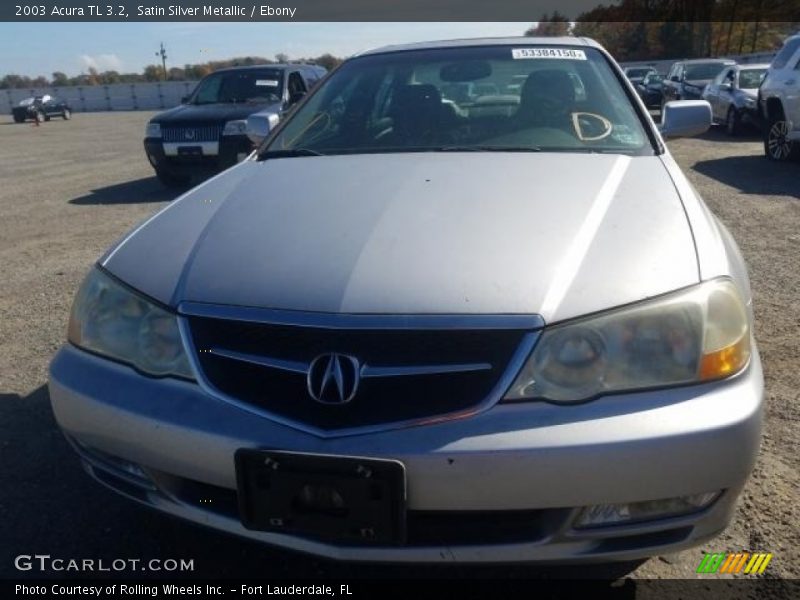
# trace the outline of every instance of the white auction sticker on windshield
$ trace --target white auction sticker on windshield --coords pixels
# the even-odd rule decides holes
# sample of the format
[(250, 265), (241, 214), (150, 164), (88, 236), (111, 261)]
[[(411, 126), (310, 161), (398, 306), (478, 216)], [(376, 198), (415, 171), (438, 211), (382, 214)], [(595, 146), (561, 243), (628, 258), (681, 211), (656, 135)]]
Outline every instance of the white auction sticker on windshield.
[(512, 49), (512, 59), (560, 59), (587, 60), (584, 50), (565, 48), (521, 48), (517, 49)]
[(260, 86), (277, 87), (279, 82), (276, 80), (272, 80), (258, 79), (260, 80), (256, 80), (255, 84), (256, 86)]

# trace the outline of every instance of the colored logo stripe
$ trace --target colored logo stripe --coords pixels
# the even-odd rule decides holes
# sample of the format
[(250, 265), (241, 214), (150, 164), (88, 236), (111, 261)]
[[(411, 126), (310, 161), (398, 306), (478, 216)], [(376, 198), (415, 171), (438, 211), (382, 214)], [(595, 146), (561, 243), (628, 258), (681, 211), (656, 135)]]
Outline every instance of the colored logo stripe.
[(739, 553), (721, 553), (705, 554), (696, 572), (708, 574), (719, 573), (727, 573), (736, 574), (741, 573), (743, 568), (745, 574), (762, 574), (771, 560), (773, 555), (772, 553), (756, 553), (752, 554), (745, 552)]

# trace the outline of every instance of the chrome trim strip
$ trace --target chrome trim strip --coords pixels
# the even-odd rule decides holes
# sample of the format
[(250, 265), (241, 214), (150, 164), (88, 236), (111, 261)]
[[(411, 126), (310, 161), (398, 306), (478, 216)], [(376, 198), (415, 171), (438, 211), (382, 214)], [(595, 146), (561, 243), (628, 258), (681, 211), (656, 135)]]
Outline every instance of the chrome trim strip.
[[(372, 366), (364, 364), (360, 370), (360, 378), (376, 378), (402, 376), (411, 376), (474, 372), (492, 369), (489, 363), (472, 363), (470, 364), (447, 364), (400, 366)], [(284, 371), (307, 375), (311, 364), (299, 361), (293, 361), (234, 351), (221, 348), (211, 348), (207, 352), (212, 355)]]
[(274, 369), (302, 374), (307, 374), (309, 366), (307, 363), (273, 358), (217, 348), (211, 348), (208, 352), (213, 355), (249, 363)]
[(213, 304), (183, 301), (177, 306), (178, 315), (204, 317), (276, 325), (289, 325), (330, 329), (402, 329), (413, 330), (436, 329), (505, 329), (534, 330), (543, 328), (545, 324), (544, 320), (539, 314), (411, 314), (341, 313), (313, 312)]
[(514, 380), (532, 351), (540, 335), (539, 331), (531, 331), (525, 334), (505, 370), (495, 386), (483, 401), (466, 410), (416, 419), (383, 423), (376, 425), (330, 430), (324, 430), (293, 420), (241, 401), (220, 391), (207, 380), (198, 360), (197, 352), (193, 342), (187, 317), (179, 315), (177, 319), (181, 336), (192, 370), (201, 389), (212, 397), (235, 406), (250, 413), (288, 427), (323, 438), (332, 438), (371, 434), (411, 427), (449, 422), (474, 416), (489, 410), (499, 402)]
[(219, 153), (219, 143), (215, 141), (200, 141), (196, 142), (188, 141), (183, 142), (164, 142), (162, 143), (165, 156), (171, 156), (169, 157), (179, 156), (179, 148), (184, 147), (202, 147), (202, 156), (217, 156)]
[(375, 378), (405, 376), (413, 376), (441, 374), (474, 372), (486, 370), (490, 370), (492, 365), (485, 363), (473, 363), (469, 364), (446, 364), (407, 366), (375, 366), (363, 365), (360, 373), (362, 378)]

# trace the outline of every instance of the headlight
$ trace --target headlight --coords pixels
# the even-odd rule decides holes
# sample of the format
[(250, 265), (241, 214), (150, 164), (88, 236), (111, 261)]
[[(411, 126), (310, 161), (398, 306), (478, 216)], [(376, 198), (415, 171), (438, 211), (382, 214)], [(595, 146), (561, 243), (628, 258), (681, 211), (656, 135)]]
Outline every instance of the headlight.
[(86, 277), (73, 303), (68, 330), (68, 340), (77, 346), (87, 350), (131, 365), (143, 372), (155, 376), (175, 376), (194, 379), (181, 339), (176, 316), (131, 291), (97, 269), (93, 269)]
[(145, 137), (152, 138), (161, 138), (161, 129), (159, 123), (148, 123), (146, 127), (146, 132)]
[(223, 130), (222, 135), (246, 135), (246, 121), (244, 120), (227, 121)]
[(744, 103), (745, 107), (750, 108), (752, 109), (756, 107), (757, 103), (756, 98), (747, 97), (744, 99)]
[(746, 309), (734, 284), (726, 279), (719, 279), (679, 292), (593, 317), (545, 329), (531, 355), (504, 398), (508, 401), (539, 399), (565, 403), (578, 402), (603, 394), (715, 380), (735, 374), (747, 364), (750, 356), (750, 332)]

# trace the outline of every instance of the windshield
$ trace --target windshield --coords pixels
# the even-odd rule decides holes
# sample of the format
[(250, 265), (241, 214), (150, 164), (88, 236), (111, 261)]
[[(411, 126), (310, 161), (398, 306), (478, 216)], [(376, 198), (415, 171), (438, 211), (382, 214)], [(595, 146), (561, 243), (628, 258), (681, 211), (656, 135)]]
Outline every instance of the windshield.
[(758, 69), (753, 69), (741, 70), (739, 74), (739, 87), (743, 89), (755, 89), (759, 87), (763, 79), (766, 72), (766, 68), (760, 68)]
[(280, 102), (282, 95), (283, 70), (271, 69), (255, 70), (247, 69), (211, 74), (201, 81), (190, 100), (190, 104), (237, 103), (255, 103)]
[(260, 156), (296, 156), (300, 155), (424, 151), (589, 151), (652, 155), (654, 151), (638, 115), (603, 54), (593, 48), (488, 46), (421, 50), (362, 56), (351, 60), (338, 69), (289, 120), (262, 151)]
[(685, 76), (683, 77), (687, 80), (710, 80), (717, 76), (719, 72), (727, 65), (717, 62), (709, 63), (690, 64), (686, 65)]
[(659, 85), (663, 80), (663, 78), (660, 74), (652, 73), (646, 77), (644, 81), (649, 85)]

